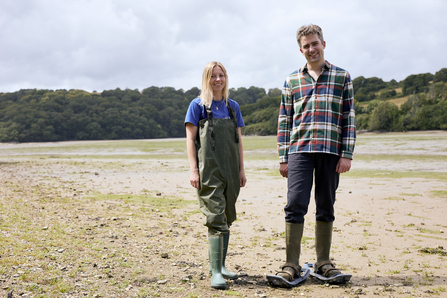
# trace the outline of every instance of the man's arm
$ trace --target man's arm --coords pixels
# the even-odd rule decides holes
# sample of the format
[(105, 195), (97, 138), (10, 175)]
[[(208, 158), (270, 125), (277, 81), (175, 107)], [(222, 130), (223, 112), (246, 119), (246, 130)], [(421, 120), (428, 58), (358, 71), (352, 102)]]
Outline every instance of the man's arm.
[(289, 87), (288, 82), (286, 80), (282, 91), (280, 107), (278, 120), (277, 143), (278, 151), (279, 155), (280, 163), (288, 162), (288, 151), (290, 144), (290, 132), (292, 127), (293, 111), (293, 103), (291, 91)]
[(355, 121), (354, 100), (354, 94), (352, 81), (348, 72), (347, 74), (343, 94), (343, 111), (342, 134), (342, 145), (340, 158), (352, 159), (355, 145), (356, 135)]

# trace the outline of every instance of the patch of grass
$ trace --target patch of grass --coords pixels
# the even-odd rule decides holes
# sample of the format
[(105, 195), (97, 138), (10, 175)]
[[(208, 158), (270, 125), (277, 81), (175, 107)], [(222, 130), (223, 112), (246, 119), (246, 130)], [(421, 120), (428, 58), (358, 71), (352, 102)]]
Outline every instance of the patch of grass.
[(127, 194), (123, 195), (109, 194), (95, 194), (83, 197), (87, 200), (89, 199), (96, 200), (117, 200), (121, 201), (125, 203), (142, 203), (149, 204), (155, 207), (161, 208), (165, 211), (175, 208), (196, 203), (196, 200), (185, 200), (181, 198), (160, 196), (150, 196), (149, 194), (137, 195)]
[(419, 249), (418, 251), (425, 254), (437, 254), (443, 256), (447, 256), (447, 251), (444, 250), (440, 248), (421, 248), (423, 249)]
[(243, 295), (237, 291), (233, 290), (229, 289), (231, 290), (226, 290), (224, 291), (225, 295), (227, 295), (237, 297), (244, 297), (244, 295)]
[(446, 292), (446, 287), (444, 286), (440, 286), (436, 288), (431, 289), (436, 293), (438, 294), (441, 293)]
[(314, 238), (310, 237), (302, 236), (301, 243), (302, 244), (307, 244), (309, 240), (314, 240)]
[(342, 175), (354, 178), (383, 178), (392, 179), (409, 178), (413, 178), (434, 180), (438, 180), (447, 181), (447, 172), (434, 172), (412, 171), (393, 171), (371, 170), (358, 170), (354, 169)]
[(424, 228), (418, 228), (416, 229), (422, 233), (438, 234), (441, 234), (441, 232), (436, 230), (432, 230)]
[(445, 241), (446, 239), (441, 237), (429, 236), (428, 235), (416, 234), (415, 236), (428, 238), (432, 239), (436, 239)]
[(425, 155), (409, 155), (397, 154), (393, 155), (389, 154), (379, 154), (381, 155), (373, 154), (358, 154), (355, 156), (355, 160), (370, 162), (375, 162), (378, 160), (382, 160), (394, 162), (401, 161), (406, 161), (410, 162), (421, 161), (438, 163), (439, 162), (447, 162), (447, 156), (441, 155), (443, 156)]
[(440, 197), (447, 198), (447, 191), (445, 190), (432, 190), (431, 192), (431, 196), (438, 197)]
[(383, 200), (397, 201), (404, 200), (403, 198), (395, 197), (386, 197), (388, 198), (383, 198)]
[(389, 274), (398, 274), (402, 271), (398, 270), (391, 270), (390, 269)]
[(243, 136), (243, 141), (244, 151), (249, 151), (265, 149), (272, 148), (272, 150), (276, 153), (277, 144), (277, 140), (276, 136)]
[(411, 214), (413, 213), (409, 213), (404, 215), (409, 216), (421, 219), (428, 219), (426, 217), (418, 216)]
[(419, 196), (423, 196), (421, 194), (415, 193), (410, 193), (412, 194), (408, 193), (401, 193), (398, 195), (405, 196), (413, 196), (411, 197)]

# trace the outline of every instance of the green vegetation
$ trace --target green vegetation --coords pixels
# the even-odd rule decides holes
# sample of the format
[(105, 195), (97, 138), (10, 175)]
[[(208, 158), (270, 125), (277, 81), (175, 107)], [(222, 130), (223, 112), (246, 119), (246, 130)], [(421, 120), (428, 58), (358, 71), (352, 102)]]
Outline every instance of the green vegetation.
[[(185, 137), (184, 120), (187, 109), (192, 99), (199, 95), (200, 90), (195, 87), (187, 91), (170, 87), (153, 87), (142, 90), (118, 89), (91, 93), (81, 90), (49, 90), (25, 89), (10, 93), (0, 93), (0, 142), (30, 142), (80, 140), (101, 140), (144, 139)], [(356, 125), (358, 130), (401, 131), (447, 129), (447, 103), (446, 98), (447, 68), (443, 68), (434, 74), (430, 73), (411, 75), (400, 82), (393, 80), (386, 82), (377, 77), (367, 78), (360, 76), (353, 80), (356, 108)], [(281, 92), (278, 88), (267, 90), (253, 86), (249, 88), (230, 89), (230, 97), (239, 103), (246, 126), (242, 130), (243, 135), (276, 135)]]
[(178, 208), (181, 206), (197, 203), (194, 201), (186, 200), (179, 198), (170, 198), (162, 196), (138, 195), (133, 195), (127, 194), (123, 195), (103, 194), (97, 194), (92, 196), (86, 196), (85, 199), (106, 200), (118, 200), (125, 203), (143, 203), (148, 204), (161, 209), (158, 211), (168, 211), (174, 208)]
[[(356, 119), (357, 129), (362, 130), (399, 131), (424, 130), (432, 130), (447, 129), (447, 105), (446, 96), (447, 68), (443, 68), (434, 75), (428, 73), (408, 76), (407, 78), (400, 82), (393, 80), (386, 82), (376, 77), (370, 78), (359, 77), (353, 80), (356, 105)], [(399, 103), (398, 107), (395, 103)]]

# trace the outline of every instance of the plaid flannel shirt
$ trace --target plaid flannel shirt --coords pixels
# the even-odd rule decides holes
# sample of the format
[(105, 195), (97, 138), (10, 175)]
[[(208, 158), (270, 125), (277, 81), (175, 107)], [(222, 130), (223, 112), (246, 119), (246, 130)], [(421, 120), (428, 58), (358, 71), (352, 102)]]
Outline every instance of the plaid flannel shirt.
[(322, 72), (316, 82), (308, 72), (307, 65), (289, 75), (286, 79), (282, 92), (277, 135), (278, 150), (281, 163), (288, 162), (288, 155), (295, 153), (328, 153), (352, 159), (356, 137), (353, 87), (351, 78), (348, 72), (326, 61)]

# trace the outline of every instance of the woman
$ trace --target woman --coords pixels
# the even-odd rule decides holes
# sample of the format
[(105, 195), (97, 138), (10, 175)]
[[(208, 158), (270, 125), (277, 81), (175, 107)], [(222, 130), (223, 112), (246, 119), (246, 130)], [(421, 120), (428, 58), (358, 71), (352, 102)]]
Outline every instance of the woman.
[(225, 278), (232, 279), (238, 278), (237, 273), (229, 272), (225, 267), (225, 261), (230, 233), (229, 228), (236, 218), (236, 211), (235, 206), (240, 188), (245, 186), (246, 182), (243, 159), (243, 150), (240, 127), (244, 126), (239, 106), (236, 102), (228, 98), (229, 94), (227, 73), (223, 65), (218, 62), (211, 62), (205, 67), (202, 78), (202, 90), (200, 95), (190, 103), (185, 120), (187, 139), (187, 151), (191, 171), (190, 178), (191, 185), (197, 189), (200, 209), (206, 217), (206, 225), (208, 229), (210, 269), (212, 275), (211, 280), (211, 287), (219, 289), (226, 289)]

